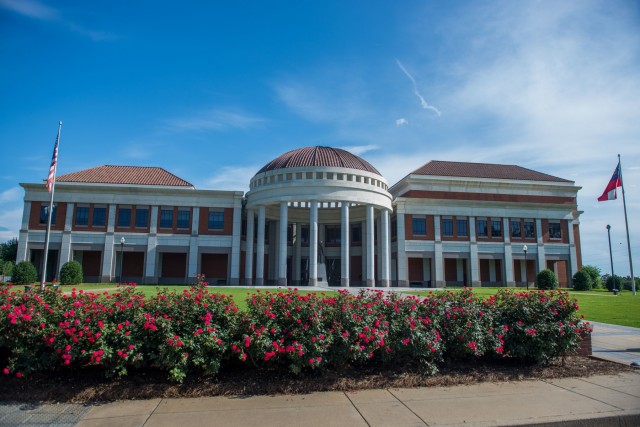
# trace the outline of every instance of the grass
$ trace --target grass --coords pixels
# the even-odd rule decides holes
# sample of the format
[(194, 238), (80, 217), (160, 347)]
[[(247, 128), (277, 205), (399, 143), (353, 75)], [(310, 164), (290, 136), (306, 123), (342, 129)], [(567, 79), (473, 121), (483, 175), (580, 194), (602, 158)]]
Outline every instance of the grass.
[[(580, 306), (579, 313), (584, 315), (586, 320), (591, 321), (640, 328), (640, 295), (634, 296), (631, 291), (624, 291), (616, 296), (605, 290), (599, 289), (590, 291), (569, 291), (570, 295), (578, 300), (578, 305)], [(499, 290), (505, 288), (473, 288), (474, 294), (480, 297), (486, 297), (496, 294)], [(421, 291), (417, 292), (410, 292), (411, 294), (424, 296), (428, 295), (431, 291)], [(526, 288), (508, 288), (520, 291), (526, 291)], [(451, 288), (447, 290), (455, 290), (461, 288)]]

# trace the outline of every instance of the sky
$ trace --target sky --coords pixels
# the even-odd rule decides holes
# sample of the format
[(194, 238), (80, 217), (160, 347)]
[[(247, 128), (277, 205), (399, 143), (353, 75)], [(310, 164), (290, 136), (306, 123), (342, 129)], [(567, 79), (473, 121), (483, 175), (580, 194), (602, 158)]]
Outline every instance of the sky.
[(597, 203), (621, 156), (636, 276), (640, 274), (640, 118), (640, 3), (634, 0), (522, 1), (289, 1), (102, 1), (0, 0), (0, 142), (3, 166), (0, 172), (0, 242), (19, 235), (24, 193), (18, 183), (42, 181), (48, 173), (58, 122), (62, 121), (58, 175), (106, 164), (162, 167), (203, 189), (248, 190), (249, 179), (265, 164), (286, 151), (307, 146), (323, 145), (346, 149), (370, 161), (391, 184), (430, 160), (515, 164), (574, 181), (578, 186), (583, 262), (610, 272), (606, 225), (610, 224), (615, 273), (629, 274), (622, 199)]

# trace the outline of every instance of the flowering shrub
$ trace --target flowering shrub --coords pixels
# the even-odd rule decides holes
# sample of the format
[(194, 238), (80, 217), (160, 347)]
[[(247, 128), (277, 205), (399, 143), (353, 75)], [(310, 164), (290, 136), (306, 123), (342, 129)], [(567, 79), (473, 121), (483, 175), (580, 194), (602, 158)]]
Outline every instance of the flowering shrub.
[(0, 287), (0, 354), (7, 354), (3, 369), (5, 375), (22, 376), (35, 371), (98, 366), (109, 376), (125, 376), (130, 368), (157, 368), (167, 372), (170, 379), (180, 382), (191, 372), (215, 375), (223, 364), (235, 361), (263, 369), (288, 369), (295, 373), (332, 367), (339, 368), (356, 365), (399, 363), (418, 364), (425, 373), (434, 374), (443, 361), (476, 359), (485, 356), (505, 356), (541, 363), (576, 349), (582, 333), (590, 332), (589, 325), (581, 322), (576, 313), (578, 307), (565, 292), (513, 292), (505, 290), (485, 300), (478, 300), (469, 288), (457, 293), (448, 292), (436, 293), (425, 298), (407, 297), (375, 290), (354, 295), (345, 292), (301, 294), (295, 291), (257, 291), (247, 297), (248, 311), (240, 312), (231, 297), (208, 292), (205, 286), (195, 286), (180, 292), (161, 291), (149, 299), (133, 285), (119, 287), (118, 292), (97, 294), (73, 290), (69, 294), (47, 289), (43, 294), (22, 292), (9, 285)]

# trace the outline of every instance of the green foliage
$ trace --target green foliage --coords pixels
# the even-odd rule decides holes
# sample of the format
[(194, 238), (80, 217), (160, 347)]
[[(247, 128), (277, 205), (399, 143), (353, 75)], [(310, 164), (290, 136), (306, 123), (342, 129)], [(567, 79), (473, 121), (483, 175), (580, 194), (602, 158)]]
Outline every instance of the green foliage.
[(593, 286), (591, 277), (588, 273), (583, 270), (580, 270), (574, 274), (573, 279), (573, 286), (574, 290), (585, 291), (591, 290)]
[(37, 271), (35, 267), (32, 263), (25, 261), (20, 262), (14, 267), (12, 275), (12, 282), (16, 284), (23, 285), (29, 285), (35, 283), (38, 279), (37, 275)]
[(9, 260), (2, 263), (1, 268), (2, 269), (1, 274), (5, 276), (11, 276), (15, 267), (15, 262)]
[(607, 274), (603, 276), (603, 280), (605, 283), (606, 289), (611, 292), (613, 289), (622, 290), (623, 288), (623, 281), (621, 277), (617, 275), (613, 276)]
[(63, 265), (60, 271), (60, 284), (65, 285), (75, 285), (79, 284), (83, 282), (83, 272), (81, 264), (77, 261), (73, 260), (68, 262)]
[(599, 267), (588, 265), (584, 265), (581, 270), (588, 274), (591, 278), (592, 284), (592, 289), (601, 289), (603, 286), (601, 278), (601, 271)]
[(17, 250), (18, 242), (17, 238), (13, 238), (4, 243), (0, 243), (0, 261), (11, 261), (15, 262), (17, 257)]
[(536, 279), (538, 289), (543, 290), (553, 290), (558, 288), (558, 280), (556, 275), (551, 269), (546, 269), (539, 272)]

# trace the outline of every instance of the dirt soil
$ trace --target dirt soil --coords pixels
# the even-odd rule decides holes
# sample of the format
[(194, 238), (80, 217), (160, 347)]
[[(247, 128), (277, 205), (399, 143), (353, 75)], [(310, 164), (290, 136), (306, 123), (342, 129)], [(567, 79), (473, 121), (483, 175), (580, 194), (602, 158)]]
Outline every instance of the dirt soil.
[(280, 371), (248, 370), (246, 365), (233, 367), (222, 371), (214, 378), (191, 375), (181, 385), (169, 381), (165, 372), (147, 370), (134, 372), (122, 379), (105, 379), (101, 372), (89, 369), (45, 374), (37, 374), (21, 379), (3, 377), (0, 381), (0, 401), (29, 402), (58, 402), (81, 403), (136, 399), (191, 397), (299, 394), (322, 391), (350, 391), (370, 389), (448, 386), (490, 382), (519, 381), (616, 374), (634, 369), (619, 364), (586, 357), (574, 356), (552, 362), (546, 366), (524, 366), (518, 363), (511, 364), (486, 362), (474, 364), (456, 364), (443, 367), (437, 375), (425, 376), (408, 367), (353, 369), (341, 372), (329, 370), (319, 374), (313, 372), (302, 375), (295, 375)]

